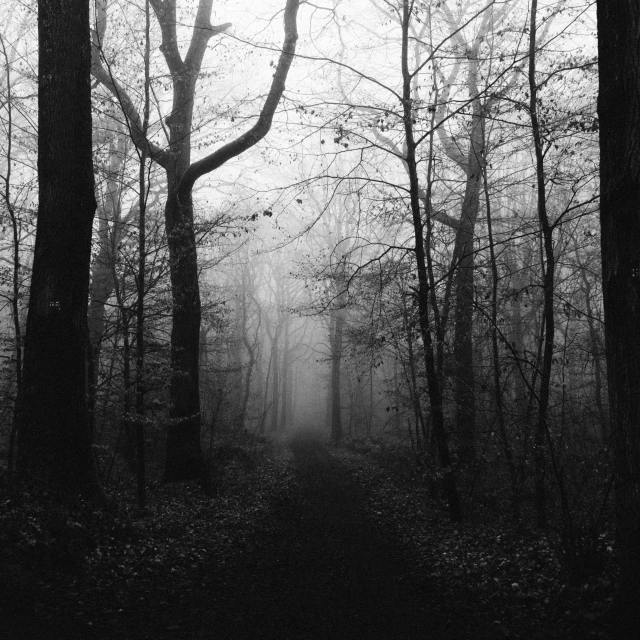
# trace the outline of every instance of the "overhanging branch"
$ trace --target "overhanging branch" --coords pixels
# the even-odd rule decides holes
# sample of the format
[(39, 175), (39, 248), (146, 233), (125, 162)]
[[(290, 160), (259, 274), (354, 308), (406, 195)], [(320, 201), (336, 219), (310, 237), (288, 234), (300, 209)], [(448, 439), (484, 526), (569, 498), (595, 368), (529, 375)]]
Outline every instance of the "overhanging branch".
[(204, 175), (213, 171), (256, 144), (269, 132), (276, 109), (284, 91), (286, 78), (294, 57), (298, 35), (297, 30), (297, 16), (300, 0), (287, 0), (284, 15), (284, 24), (285, 36), (283, 46), (270, 89), (256, 124), (247, 131), (234, 140), (223, 146), (204, 158), (192, 164), (185, 173), (179, 185), (178, 194), (180, 198), (187, 196), (191, 191), (196, 181)]

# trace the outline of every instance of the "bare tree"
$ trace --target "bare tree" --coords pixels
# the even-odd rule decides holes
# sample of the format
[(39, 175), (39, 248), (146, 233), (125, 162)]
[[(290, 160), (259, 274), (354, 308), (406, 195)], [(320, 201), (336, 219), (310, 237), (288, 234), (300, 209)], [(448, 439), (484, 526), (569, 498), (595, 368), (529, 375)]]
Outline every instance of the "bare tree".
[(133, 141), (151, 160), (163, 167), (166, 173), (168, 193), (165, 211), (165, 222), (169, 248), (173, 305), (171, 343), (171, 399), (164, 481), (176, 481), (201, 476), (204, 470), (200, 444), (199, 349), (201, 308), (194, 223), (193, 188), (197, 180), (258, 143), (269, 131), (277, 106), (284, 91), (286, 78), (294, 56), (297, 39), (297, 16), (300, 0), (287, 0), (284, 12), (285, 37), (270, 89), (256, 123), (246, 132), (200, 160), (191, 162), (191, 137), (196, 86), (209, 40), (230, 28), (230, 24), (211, 26), (212, 0), (199, 0), (188, 50), (183, 59), (178, 46), (177, 0), (150, 0), (162, 34), (161, 48), (173, 85), (173, 100), (171, 113), (165, 120), (168, 130), (168, 147), (164, 150), (148, 140), (141, 119), (132, 100), (120, 83), (113, 76), (101, 56), (101, 46), (106, 28), (106, 1), (98, 0), (97, 5), (92, 70), (94, 77), (119, 101)]
[(43, 0), (38, 4), (39, 44), (39, 120), (38, 169), (40, 195), (35, 249), (25, 341), (24, 370), (18, 406), (18, 470), (21, 476), (44, 482), (66, 494), (100, 495), (93, 460), (87, 403), (86, 359), (88, 346), (87, 311), (93, 217), (96, 209), (94, 190), (90, 81), (90, 63), (89, 0)]

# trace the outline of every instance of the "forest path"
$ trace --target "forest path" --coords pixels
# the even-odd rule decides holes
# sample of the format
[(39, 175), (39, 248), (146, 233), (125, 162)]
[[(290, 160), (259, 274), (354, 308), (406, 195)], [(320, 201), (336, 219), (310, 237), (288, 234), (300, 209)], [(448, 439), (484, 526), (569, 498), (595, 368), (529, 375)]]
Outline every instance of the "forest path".
[(345, 461), (332, 454), (331, 449), (314, 435), (300, 433), (290, 439), (292, 476), (287, 495), (275, 496), (269, 526), (254, 532), (245, 553), (238, 556), (217, 575), (216, 580), (223, 587), (210, 612), (201, 619), (198, 639), (324, 639), (328, 640), (351, 639), (410, 640), (491, 638), (504, 637), (493, 629), (483, 629), (469, 608), (440, 594), (412, 569), (413, 564), (409, 551), (366, 510), (366, 488), (360, 486)]
[(145, 517), (131, 518), (121, 505), (119, 512), (70, 511), (59, 505), (0, 492), (0, 637), (9, 640), (412, 640), (582, 640), (607, 637), (591, 621), (606, 602), (607, 587), (595, 576), (592, 583), (565, 584), (547, 538), (535, 532), (513, 532), (498, 519), (454, 525), (421, 483), (404, 479), (375, 458), (325, 443), (321, 437), (302, 432), (283, 438), (253, 439), (242, 446), (221, 442), (212, 456), (215, 492), (206, 496), (196, 484), (153, 485)]

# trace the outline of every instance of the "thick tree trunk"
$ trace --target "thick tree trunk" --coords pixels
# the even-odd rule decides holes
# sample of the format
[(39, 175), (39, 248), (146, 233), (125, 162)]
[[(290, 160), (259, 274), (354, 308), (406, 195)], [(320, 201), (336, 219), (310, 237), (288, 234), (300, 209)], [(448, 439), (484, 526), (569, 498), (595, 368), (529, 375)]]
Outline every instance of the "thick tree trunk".
[[(467, 61), (467, 74), (466, 83), (472, 110), (467, 154), (463, 154), (441, 125), (437, 130), (445, 153), (465, 172), (465, 192), (459, 221), (453, 221), (445, 217), (442, 221), (456, 230), (450, 280), (446, 287), (445, 304), (441, 316), (434, 319), (439, 334), (443, 332), (447, 322), (449, 293), (454, 281), (454, 399), (456, 407), (456, 419), (459, 461), (462, 467), (472, 463), (476, 454), (475, 434), (476, 430), (475, 381), (473, 350), (474, 274), (475, 266), (475, 229), (479, 212), (480, 187), (485, 159), (485, 122), (487, 113), (491, 112), (492, 102), (484, 104), (480, 99), (479, 80), (479, 54), (483, 36), (477, 34), (473, 42), (466, 45), (459, 44)], [(438, 119), (444, 119), (445, 99), (438, 110)], [(442, 370), (442, 356), (438, 353), (437, 361), (438, 371)]]
[[(191, 188), (179, 191), (184, 176), (191, 163), (191, 135), (195, 90), (199, 66), (188, 70), (182, 63), (178, 69), (171, 70), (174, 87), (172, 114), (166, 120), (169, 130), (169, 147), (172, 152), (172, 158), (165, 167), (167, 176), (168, 194), (165, 209), (165, 225), (169, 254), (172, 298), (171, 365), (170, 406), (165, 464), (164, 481), (171, 482), (202, 478), (205, 470), (201, 446), (201, 430), (199, 365), (201, 309), (192, 192)], [(175, 29), (175, 22), (173, 17), (167, 25)], [(158, 15), (161, 25), (165, 19)]]
[(630, 638), (640, 624), (640, 245), (640, 76), (640, 8), (635, 0), (598, 0), (598, 21), (600, 84), (598, 108), (600, 128), (601, 174), (601, 228), (605, 330), (612, 439), (614, 454), (617, 522), (620, 568), (618, 590), (614, 605), (615, 618)]
[(99, 487), (93, 461), (87, 404), (87, 379), (86, 362), (88, 343), (87, 313), (92, 227), (96, 207), (93, 178), (90, 79), (89, 0), (40, 0), (38, 4), (39, 45), (39, 108), (38, 169), (40, 197), (25, 344), (24, 377), (19, 401), (18, 442), (18, 471), (22, 477), (40, 481), (66, 494), (99, 495)]
[(173, 156), (166, 163), (169, 191), (165, 214), (165, 221), (169, 247), (173, 306), (171, 344), (171, 404), (164, 481), (176, 481), (202, 477), (204, 469), (200, 440), (199, 371), (198, 365), (201, 312), (196, 245), (194, 228), (192, 191), (196, 180), (259, 142), (269, 131), (274, 113), (284, 89), (284, 83), (293, 58), (297, 37), (296, 23), (299, 0), (287, 0), (285, 11), (285, 40), (269, 93), (257, 122), (249, 131), (192, 165), (190, 161), (193, 106), (198, 75), (209, 38), (230, 26), (210, 27), (212, 0), (200, 0), (194, 34), (184, 61), (180, 58), (176, 38), (176, 2), (162, 3), (151, 0), (163, 32), (163, 52), (171, 72), (174, 88), (172, 113), (166, 121), (170, 131), (169, 145)]
[(184, 203), (179, 201), (172, 175), (169, 180), (169, 194), (165, 211), (165, 219), (170, 259), (170, 276), (172, 291), (171, 363), (170, 408), (165, 465), (164, 482), (170, 482), (201, 478), (204, 468), (200, 438), (201, 424), (199, 386), (199, 359), (201, 306), (198, 277), (197, 255), (193, 222), (193, 206), (190, 194)]

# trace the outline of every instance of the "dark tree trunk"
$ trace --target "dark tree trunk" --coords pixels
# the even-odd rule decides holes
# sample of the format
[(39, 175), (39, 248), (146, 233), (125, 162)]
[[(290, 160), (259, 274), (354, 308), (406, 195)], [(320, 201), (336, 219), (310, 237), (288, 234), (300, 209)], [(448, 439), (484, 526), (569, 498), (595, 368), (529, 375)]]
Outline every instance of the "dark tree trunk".
[[(454, 255), (457, 261), (455, 280), (455, 316), (454, 339), (455, 375), (455, 397), (459, 438), (458, 452), (461, 465), (471, 464), (476, 457), (475, 434), (476, 430), (475, 383), (473, 351), (474, 273), (475, 266), (474, 235), (479, 209), (480, 186), (482, 177), (485, 147), (485, 117), (484, 108), (477, 96), (473, 96), (472, 105), (473, 110), (467, 162), (464, 168), (467, 174), (465, 192), (461, 213), (460, 224), (457, 231)], [(469, 73), (468, 86), (477, 92), (478, 54), (476, 49), (473, 53), (469, 53)]]
[[(476, 455), (476, 423), (475, 380), (473, 348), (474, 282), (475, 260), (475, 229), (479, 212), (480, 187), (485, 159), (485, 125), (486, 119), (497, 99), (483, 100), (479, 85), (479, 58), (483, 37), (483, 30), (465, 45), (459, 42), (460, 53), (466, 59), (467, 69), (466, 85), (472, 110), (469, 132), (468, 149), (466, 155), (440, 125), (436, 128), (445, 152), (465, 173), (465, 190), (459, 221), (431, 211), (431, 200), (432, 160), (429, 160), (429, 181), (427, 190), (426, 207), (429, 214), (427, 237), (431, 236), (431, 220), (437, 219), (456, 230), (455, 241), (450, 273), (445, 290), (445, 300), (441, 312), (436, 310), (435, 291), (432, 291), (435, 330), (438, 340), (436, 361), (438, 374), (443, 375), (443, 335), (448, 319), (450, 294), (453, 284), (454, 300), (454, 399), (456, 407), (457, 449), (460, 463), (463, 467), (472, 463)], [(446, 98), (442, 98), (432, 121), (432, 128), (436, 120), (445, 120), (445, 106), (448, 100), (449, 89), (445, 89)], [(432, 268), (429, 264), (431, 286), (434, 286)], [(432, 142), (429, 157), (433, 156)]]
[(163, 53), (170, 69), (174, 87), (173, 111), (166, 121), (169, 127), (172, 158), (164, 162), (168, 179), (169, 195), (165, 211), (165, 221), (169, 247), (173, 304), (171, 344), (171, 363), (172, 367), (170, 423), (168, 431), (164, 481), (178, 481), (202, 476), (204, 469), (200, 440), (199, 371), (198, 364), (201, 311), (192, 193), (195, 182), (260, 141), (269, 132), (274, 113), (284, 89), (284, 83), (293, 59), (297, 37), (296, 23), (299, 0), (288, 0), (285, 9), (285, 40), (270, 89), (257, 123), (248, 131), (208, 156), (192, 164), (190, 160), (193, 105), (197, 80), (209, 38), (230, 26), (210, 27), (212, 0), (200, 0), (193, 39), (183, 62), (177, 47), (176, 32), (176, 6), (174, 1), (162, 3), (151, 0), (163, 33)]
[(38, 169), (40, 197), (25, 344), (24, 376), (19, 403), (18, 436), (18, 471), (22, 477), (40, 481), (64, 494), (99, 495), (99, 487), (93, 461), (87, 403), (87, 376), (86, 365), (88, 342), (87, 314), (92, 226), (96, 205), (94, 194), (90, 84), (89, 0), (40, 0), (38, 4), (39, 47), (39, 106)]
[(198, 365), (201, 312), (192, 193), (196, 181), (258, 143), (269, 132), (274, 114), (285, 87), (285, 81), (294, 56), (297, 39), (297, 13), (300, 0), (287, 0), (284, 12), (285, 37), (270, 89), (256, 123), (247, 131), (207, 156), (191, 164), (191, 138), (194, 98), (198, 78), (210, 38), (225, 31), (230, 25), (211, 26), (212, 0), (199, 0), (192, 36), (184, 58), (178, 46), (177, 0), (150, 0), (162, 33), (162, 50), (173, 85), (173, 101), (171, 114), (164, 120), (169, 130), (169, 150), (164, 150), (148, 140), (140, 117), (126, 91), (101, 64), (100, 53), (106, 25), (106, 0), (99, 0), (96, 5), (98, 16), (92, 70), (93, 74), (117, 99), (126, 118), (133, 141), (148, 157), (166, 169), (168, 194), (165, 210), (165, 221), (170, 259), (173, 309), (172, 313), (170, 410), (164, 480), (168, 482), (203, 477), (204, 467), (200, 438), (199, 370)]
[(199, 389), (199, 356), (201, 309), (195, 236), (193, 225), (193, 206), (190, 192), (181, 203), (172, 184), (175, 179), (172, 175), (169, 180), (169, 195), (165, 211), (165, 222), (169, 248), (172, 297), (171, 367), (172, 371), (170, 390), (170, 421), (168, 429), (164, 481), (168, 482), (199, 478), (204, 470), (200, 439), (201, 423)]
[(640, 9), (636, 0), (598, 0), (598, 27), (600, 72), (598, 109), (600, 126), (601, 174), (601, 228), (605, 330), (611, 421), (610, 425), (614, 454), (616, 499), (620, 569), (617, 597), (613, 602), (616, 619), (630, 638), (640, 623), (640, 217)]
[(442, 387), (437, 375), (429, 314), (429, 283), (424, 246), (424, 227), (421, 215), (416, 155), (416, 146), (413, 130), (413, 121), (414, 115), (411, 104), (411, 84), (412, 78), (408, 66), (409, 28), (410, 13), (408, 0), (403, 0), (402, 37), (403, 110), (406, 147), (406, 159), (410, 183), (410, 202), (414, 232), (415, 252), (418, 280), (418, 289), (417, 293), (420, 331), (423, 343), (428, 392), (431, 404), (431, 414), (434, 437), (437, 443), (440, 464), (443, 474), (443, 488), (448, 504), (451, 520), (462, 521), (463, 513), (458, 493), (455, 472), (452, 467), (452, 458), (449, 445), (449, 439), (444, 417)]
[[(191, 134), (196, 81), (202, 55), (193, 69), (187, 71), (185, 63), (167, 60), (174, 82), (173, 111), (166, 121), (169, 128), (169, 147), (172, 151), (172, 157), (165, 166), (167, 176), (168, 194), (165, 210), (165, 224), (169, 253), (172, 300), (171, 362), (170, 407), (166, 451), (164, 481), (169, 482), (201, 478), (205, 470), (200, 441), (201, 424), (199, 388), (199, 366), (201, 309), (192, 192), (191, 188), (179, 193), (180, 184), (191, 163)], [(175, 17), (162, 17), (155, 8), (161, 25), (165, 24), (175, 31)]]

